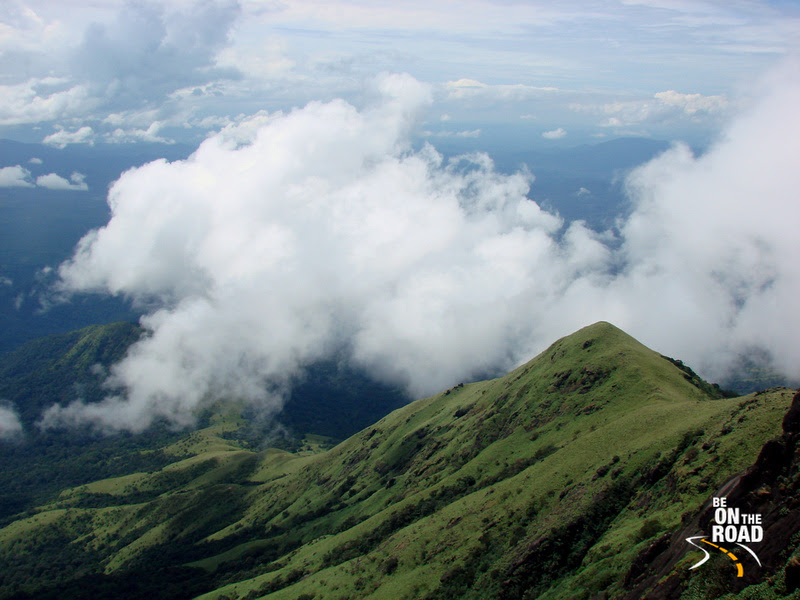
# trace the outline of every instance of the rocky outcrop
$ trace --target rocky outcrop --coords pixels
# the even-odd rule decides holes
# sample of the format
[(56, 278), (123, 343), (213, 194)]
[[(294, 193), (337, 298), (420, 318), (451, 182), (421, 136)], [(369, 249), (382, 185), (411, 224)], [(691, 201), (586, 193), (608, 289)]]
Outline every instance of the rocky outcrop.
[(754, 513), (762, 515), (764, 534), (763, 541), (753, 545), (761, 562), (760, 568), (743, 550), (737, 553), (747, 565), (742, 577), (726, 577), (708, 581), (708, 571), (674, 568), (686, 555), (686, 539), (700, 531), (709, 531), (715, 513), (710, 501), (683, 524), (680, 530), (660, 538), (640, 553), (627, 574), (623, 584), (627, 592), (622, 597), (626, 600), (668, 600), (680, 598), (690, 584), (705, 590), (704, 597), (711, 598), (733, 592), (738, 592), (749, 586), (764, 582), (785, 589), (775, 590), (785, 594), (800, 588), (800, 556), (795, 555), (796, 546), (792, 540), (800, 530), (800, 392), (797, 392), (783, 422), (783, 432), (781, 436), (764, 444), (756, 461), (750, 468), (730, 479), (708, 498), (726, 496), (728, 505), (738, 507), (742, 513)]

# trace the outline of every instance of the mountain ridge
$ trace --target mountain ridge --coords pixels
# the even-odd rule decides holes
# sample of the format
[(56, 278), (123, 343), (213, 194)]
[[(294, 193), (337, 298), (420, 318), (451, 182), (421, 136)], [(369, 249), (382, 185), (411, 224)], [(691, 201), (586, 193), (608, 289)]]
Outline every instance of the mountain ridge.
[[(68, 585), (106, 591), (136, 575), (142, 586), (166, 568), (195, 581), (183, 596), (148, 592), (155, 598), (201, 597), (206, 598), (588, 598), (595, 594), (623, 595), (630, 566), (654, 538), (677, 527), (723, 482), (753, 463), (764, 442), (778, 435), (792, 393), (782, 389), (742, 398), (727, 398), (676, 364), (603, 321), (557, 341), (533, 359), (501, 378), (459, 385), (398, 409), (328, 451), (247, 450), (230, 437), (244, 422), (234, 411), (216, 415), (207, 428), (185, 435), (163, 451), (178, 460), (167, 466), (64, 490), (56, 500), (0, 530), (0, 560), (16, 548), (15, 571), (0, 569), (0, 587), (43, 597)], [(52, 574), (27, 587), (23, 579), (43, 561), (55, 561), (52, 549), (38, 540), (51, 539), (54, 525), (72, 554), (81, 558), (68, 577)]]

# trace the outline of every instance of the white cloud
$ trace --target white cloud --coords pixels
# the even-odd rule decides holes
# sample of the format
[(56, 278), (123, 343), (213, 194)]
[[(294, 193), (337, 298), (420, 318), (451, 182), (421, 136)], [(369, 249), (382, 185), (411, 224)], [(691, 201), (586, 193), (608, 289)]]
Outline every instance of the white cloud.
[(94, 143), (94, 132), (92, 128), (88, 126), (83, 126), (76, 130), (71, 132), (64, 129), (60, 129), (54, 133), (47, 136), (42, 140), (42, 143), (63, 149), (70, 144), (74, 144), (87, 143), (91, 145)]
[[(91, 125), (97, 141), (108, 133), (124, 139), (141, 139), (155, 120), (182, 129), (169, 135), (198, 139), (205, 118), (291, 109), (314, 99), (344, 98), (358, 106), (363, 103), (363, 82), (383, 71), (407, 71), (434, 84), (438, 113), (447, 113), (458, 123), (514, 122), (522, 114), (536, 114), (545, 122), (562, 123), (573, 135), (587, 125), (570, 123), (581, 118), (563, 109), (571, 101), (598, 106), (608, 97), (630, 99), (635, 90), (693, 90), (706, 94), (711, 90), (730, 90), (797, 46), (798, 15), (787, 5), (764, 8), (753, 2), (714, 4), (712, 10), (664, 9), (659, 5), (580, 2), (565, 5), (474, 0), (462, 7), (449, 3), (378, 3), (301, 1), (288, 3), (223, 0), (182, 0), (178, 2), (60, 2), (32, 0), (24, 3), (14, 2), (4, 11), (0, 47), (0, 125), (13, 135), (26, 125), (62, 126), (67, 131)], [(714, 113), (685, 94), (661, 91), (664, 100), (646, 98), (652, 105), (670, 108), (674, 117), (691, 118), (695, 129)], [(103, 121), (110, 115), (149, 111), (156, 113), (147, 123), (108, 124)]]
[(33, 187), (34, 184), (30, 181), (31, 174), (28, 170), (19, 165), (0, 168), (0, 188), (5, 187)]
[(795, 191), (800, 187), (800, 174), (794, 166), (800, 159), (800, 121), (795, 108), (800, 100), (800, 67), (794, 62), (782, 69), (758, 103), (731, 124), (723, 140), (703, 156), (695, 159), (687, 148), (681, 145), (633, 173), (629, 182), (638, 207), (624, 226), (625, 254), (630, 263), (626, 279), (619, 282), (616, 290), (628, 308), (625, 321), (643, 334), (644, 341), (685, 357), (718, 377), (725, 371), (727, 358), (756, 345), (768, 349), (779, 367), (796, 378), (800, 373), (800, 356), (794, 343), (800, 333), (800, 322), (793, 307), (800, 291), (800, 266), (794, 257), (800, 255), (800, 245), (791, 230), (800, 217)]
[(448, 138), (452, 137), (461, 138), (476, 138), (480, 137), (482, 130), (480, 129), (475, 129), (473, 130), (449, 131), (427, 131), (423, 132), (426, 137), (443, 137)]
[(32, 187), (37, 186), (57, 190), (88, 190), (88, 186), (85, 182), (85, 175), (74, 171), (68, 180), (54, 173), (43, 175), (37, 177), (35, 183), (31, 179), (31, 173), (26, 169), (18, 165), (0, 168), (0, 188), (5, 187)]
[(126, 130), (118, 128), (105, 136), (107, 142), (118, 143), (151, 142), (152, 143), (174, 143), (174, 140), (163, 137), (158, 134), (162, 126), (161, 122), (153, 122), (145, 129), (130, 129)]
[(100, 404), (55, 406), (43, 416), (43, 427), (89, 421), (101, 428), (141, 430), (159, 415), (179, 424), (190, 424), (197, 409), (216, 398), (242, 398), (274, 411), (288, 378), (307, 364), (336, 350), (347, 350), (354, 361), (420, 395), (527, 360), (559, 336), (602, 318), (617, 324), (652, 347), (687, 361), (705, 374), (722, 374), (733, 357), (755, 346), (766, 348), (788, 374), (800, 376), (800, 322), (795, 303), (800, 294), (800, 240), (793, 231), (800, 218), (795, 190), (800, 189), (800, 121), (800, 78), (795, 66), (774, 79), (761, 102), (731, 124), (722, 140), (699, 159), (681, 145), (635, 171), (628, 181), (633, 209), (615, 240), (592, 232), (579, 222), (569, 226), (528, 199), (529, 176), (498, 174), (485, 154), (448, 164), (430, 147), (411, 152), (406, 135), (428, 94), (408, 76), (383, 79), (384, 101), (360, 111), (340, 99), (266, 118), (249, 132), (251, 143), (222, 135), (211, 137), (187, 161), (158, 161), (124, 174), (110, 191), (110, 224), (87, 235), (59, 272), (64, 290), (108, 292), (160, 307), (141, 320), (151, 334), (133, 347), (127, 358), (112, 369), (109, 383), (119, 391)]
[(283, 113), (270, 114), (266, 111), (262, 110), (255, 114), (248, 116), (240, 115), (234, 120), (226, 124), (219, 132), (219, 136), (228, 143), (237, 146), (252, 143), (256, 138), (260, 130), (273, 120), (283, 117)]
[(23, 83), (11, 85), (0, 85), (0, 125), (14, 125), (29, 124), (87, 115), (98, 103), (98, 99), (92, 98), (87, 88), (82, 85), (75, 85), (63, 90), (48, 92), (47, 88), (50, 84), (62, 82), (53, 82), (48, 78), (37, 80), (29, 80)]
[(626, 125), (620, 118), (616, 117), (609, 117), (609, 118), (599, 123), (599, 127), (609, 127), (620, 128)]
[(91, 139), (85, 128), (88, 120), (100, 124), (109, 113), (148, 109), (171, 113), (178, 102), (171, 95), (179, 90), (240, 78), (235, 68), (217, 66), (215, 57), (229, 42), (229, 31), (241, 10), (236, 0), (212, 0), (207, 2), (89, 4), (72, 2), (64, 12), (54, 5), (48, 6), (35, 20), (18, 18), (16, 24), (4, 28), (0, 40), (0, 62), (7, 85), (0, 85), (0, 125), (13, 126), (51, 122), (63, 130), (80, 122), (79, 133), (55, 132), (47, 141), (60, 147), (68, 143), (83, 143)]
[(43, 163), (42, 159), (41, 159), (37, 157), (32, 157), (28, 162), (31, 164), (41, 165)]
[(497, 84), (491, 85), (472, 79), (461, 79), (453, 81), (449, 81), (444, 84), (444, 89), (447, 97), (453, 99), (466, 99), (475, 98), (508, 101), (517, 101), (551, 95), (555, 92), (560, 92), (558, 88), (547, 86), (535, 86), (523, 84)]
[[(109, 193), (113, 216), (108, 225), (84, 238), (74, 259), (59, 269), (67, 290), (105, 290), (147, 302), (162, 301), (164, 306), (141, 321), (153, 334), (135, 346), (127, 359), (114, 368), (112, 381), (128, 392), (98, 405), (54, 408), (44, 419), (46, 425), (84, 419), (105, 427), (144, 428), (156, 414), (182, 424), (191, 421), (194, 409), (213, 396), (233, 396), (276, 405), (269, 393), (305, 364), (342, 345), (349, 348), (355, 360), (423, 395), (458, 378), (495, 366), (500, 348), (508, 343), (508, 314), (493, 308), (508, 301), (518, 310), (550, 280), (553, 293), (564, 284), (563, 273), (582, 268), (595, 252), (606, 252), (588, 233), (571, 237), (582, 252), (563, 252), (551, 241), (562, 222), (526, 198), (527, 175), (499, 176), (485, 157), (464, 172), (464, 163), (445, 168), (432, 148), (409, 154), (406, 135), (420, 106), (427, 102), (427, 90), (408, 77), (383, 78), (384, 102), (360, 112), (344, 102), (317, 103), (265, 121), (249, 146), (221, 135), (207, 140), (190, 160), (170, 164), (160, 161), (124, 174)], [(545, 267), (534, 287), (528, 277), (539, 265)], [(525, 326), (515, 336), (526, 337)]]
[[(215, 61), (217, 65), (238, 70), (255, 80), (271, 79), (292, 78), (293, 72), (297, 66), (297, 62), (286, 55), (288, 49), (284, 41), (276, 39), (265, 39), (261, 37), (252, 45), (245, 47), (229, 47), (222, 50)], [(197, 90), (196, 86), (192, 91)]]
[(570, 108), (574, 111), (603, 115), (607, 117), (597, 124), (602, 127), (619, 128), (666, 122), (687, 118), (696, 120), (701, 116), (706, 118), (723, 115), (731, 105), (726, 97), (721, 95), (706, 96), (698, 93), (688, 94), (670, 90), (656, 93), (652, 98), (609, 102), (602, 104), (593, 104), (571, 103)]
[(85, 191), (88, 190), (88, 186), (85, 182), (85, 175), (74, 171), (68, 180), (54, 173), (39, 176), (36, 180), (36, 185), (47, 189), (58, 190)]
[(22, 435), (23, 431), (22, 425), (16, 412), (10, 405), (3, 403), (0, 407), (0, 440), (6, 440), (18, 438)]
[(214, 66), (216, 53), (226, 45), (229, 29), (239, 13), (238, 3), (233, 1), (219, 1), (166, 5), (145, 3), (125, 4), (112, 22), (93, 22), (86, 29), (80, 44), (72, 58), (74, 70), (86, 80), (102, 88), (103, 92), (122, 104), (140, 105), (142, 100), (162, 100), (177, 89), (235, 75), (232, 70), (222, 71)]
[(567, 134), (566, 130), (560, 127), (556, 129), (544, 132), (541, 135), (543, 138), (552, 140), (564, 138)]
[(658, 92), (653, 96), (659, 101), (666, 105), (676, 107), (683, 111), (686, 115), (694, 115), (699, 112), (714, 113), (722, 111), (728, 106), (728, 102), (725, 97), (720, 95), (710, 96), (704, 96), (698, 93), (692, 94), (679, 93), (673, 90), (662, 92)]
[(448, 89), (456, 92), (459, 90), (480, 90), (489, 87), (489, 85), (473, 79), (464, 78), (457, 80), (449, 81), (445, 84)]

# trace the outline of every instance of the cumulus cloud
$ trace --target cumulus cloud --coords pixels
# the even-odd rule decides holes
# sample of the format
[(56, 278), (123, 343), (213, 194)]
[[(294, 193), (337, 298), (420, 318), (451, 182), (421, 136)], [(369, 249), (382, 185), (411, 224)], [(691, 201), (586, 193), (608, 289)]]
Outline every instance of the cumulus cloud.
[(42, 159), (41, 159), (37, 157), (32, 157), (28, 162), (31, 164), (41, 165), (43, 163)]
[(93, 144), (94, 140), (94, 132), (92, 128), (88, 126), (84, 126), (74, 131), (68, 131), (64, 129), (60, 129), (52, 134), (45, 137), (41, 143), (63, 149), (70, 144), (77, 144), (84, 143)]
[(14, 408), (6, 403), (0, 403), (0, 440), (9, 440), (19, 438), (23, 432), (23, 427)]
[[(88, 190), (88, 186), (85, 181), (85, 175), (74, 171), (68, 180), (54, 173), (43, 175), (36, 178), (35, 183), (32, 181), (31, 172), (19, 165), (12, 166), (0, 168), (0, 188), (5, 187), (32, 187), (36, 186), (56, 190), (76, 190), (83, 191)], [(41, 164), (41, 160), (40, 162), (34, 164)]]
[(798, 376), (800, 324), (795, 305), (800, 292), (800, 243), (793, 229), (800, 216), (795, 194), (800, 185), (800, 128), (796, 108), (800, 100), (800, 77), (791, 68), (765, 91), (763, 101), (732, 124), (725, 138), (700, 158), (681, 145), (635, 171), (628, 181), (634, 211), (613, 240), (545, 211), (528, 198), (531, 176), (497, 174), (489, 157), (478, 154), (447, 163), (429, 146), (414, 152), (406, 140), (411, 121), (430, 96), (425, 88), (407, 76), (383, 77), (383, 101), (360, 111), (340, 100), (313, 104), (210, 138), (186, 161), (158, 161), (125, 173), (110, 191), (111, 221), (82, 239), (73, 258), (58, 269), (63, 291), (122, 294), (153, 309), (141, 320), (148, 333), (109, 374), (110, 396), (99, 404), (54, 406), (42, 418), (43, 427), (89, 422), (100, 428), (141, 430), (159, 416), (179, 425), (191, 424), (197, 409), (213, 399), (237, 397), (276, 411), (288, 380), (308, 364), (337, 350), (384, 379), (404, 384), (417, 397), (460, 381), (508, 368), (534, 355), (557, 337), (601, 318), (614, 322), (657, 349), (690, 362), (706, 374), (722, 374), (735, 356), (754, 347), (765, 348), (786, 372)]
[(718, 112), (724, 109), (728, 106), (728, 100), (723, 96), (718, 95), (712, 96), (704, 96), (698, 93), (692, 94), (686, 94), (677, 92), (673, 90), (663, 92), (659, 92), (654, 95), (655, 98), (667, 106), (677, 107), (685, 113), (689, 115), (693, 115), (699, 112), (705, 112), (709, 113)]
[(33, 187), (34, 184), (31, 181), (31, 172), (19, 165), (0, 168), (0, 188), (5, 187)]
[(85, 182), (85, 175), (74, 171), (68, 180), (54, 173), (39, 176), (36, 180), (36, 185), (47, 189), (58, 190), (85, 191), (88, 190), (88, 186)]
[(707, 118), (724, 114), (730, 104), (726, 97), (721, 95), (706, 96), (698, 93), (690, 94), (669, 90), (654, 94), (652, 98), (610, 102), (602, 104), (591, 104), (573, 103), (569, 106), (573, 111), (597, 114), (606, 116), (598, 125), (602, 127), (620, 128), (668, 121), (683, 118), (696, 120), (700, 115)]
[(544, 132), (541, 134), (543, 138), (552, 140), (564, 138), (567, 134), (566, 130), (560, 127), (556, 129)]
[(29, 80), (23, 83), (11, 85), (0, 85), (0, 97), (4, 98), (0, 104), (0, 125), (16, 125), (27, 124), (85, 115), (100, 103), (99, 98), (93, 98), (88, 88), (81, 84), (61, 89), (65, 85), (64, 81), (51, 78)]
[(714, 375), (722, 377), (729, 359), (755, 345), (767, 349), (780, 369), (796, 378), (800, 373), (800, 356), (793, 341), (800, 333), (800, 322), (793, 308), (800, 293), (800, 266), (795, 258), (800, 248), (792, 227), (800, 217), (795, 191), (800, 187), (800, 175), (793, 166), (800, 158), (800, 120), (794, 108), (800, 100), (800, 67), (793, 62), (770, 84), (759, 103), (729, 126), (724, 139), (703, 156), (695, 158), (687, 147), (681, 145), (634, 172), (628, 182), (638, 207), (623, 228), (624, 255), (629, 264), (626, 276), (615, 285), (618, 306), (625, 306), (625, 322), (630, 322), (650, 342), (685, 356)]
[(162, 126), (161, 122), (153, 122), (145, 129), (126, 129), (118, 128), (105, 136), (107, 141), (114, 143), (128, 143), (141, 142), (164, 143), (172, 143), (174, 141), (163, 137), (158, 134)]

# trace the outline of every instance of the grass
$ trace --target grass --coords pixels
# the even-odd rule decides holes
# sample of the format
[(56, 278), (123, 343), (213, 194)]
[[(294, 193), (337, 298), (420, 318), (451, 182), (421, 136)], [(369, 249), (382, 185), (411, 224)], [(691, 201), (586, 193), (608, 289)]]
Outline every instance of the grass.
[[(188, 434), (165, 450), (181, 459), (152, 473), (138, 473), (73, 488), (34, 515), (0, 530), (0, 558), (23, 545), (31, 551), (30, 570), (48, 554), (35, 554), (37, 536), (54, 526), (75, 537), (74, 544), (107, 574), (146, 568), (153, 560), (200, 569), (212, 579), (204, 598), (373, 598), (501, 598), (512, 592), (551, 599), (586, 597), (587, 592), (618, 591), (629, 565), (653, 535), (678, 528), (684, 515), (697, 510), (723, 481), (753, 462), (763, 442), (777, 435), (792, 394), (783, 389), (741, 398), (723, 398), (716, 390), (612, 326), (601, 322), (559, 341), (530, 362), (499, 379), (459, 386), (399, 409), (331, 449), (329, 439), (307, 436), (298, 452), (247, 450), (226, 435), (242, 425), (239, 413), (219, 411), (204, 429)], [(84, 503), (104, 499), (117, 504), (88, 507)]]

